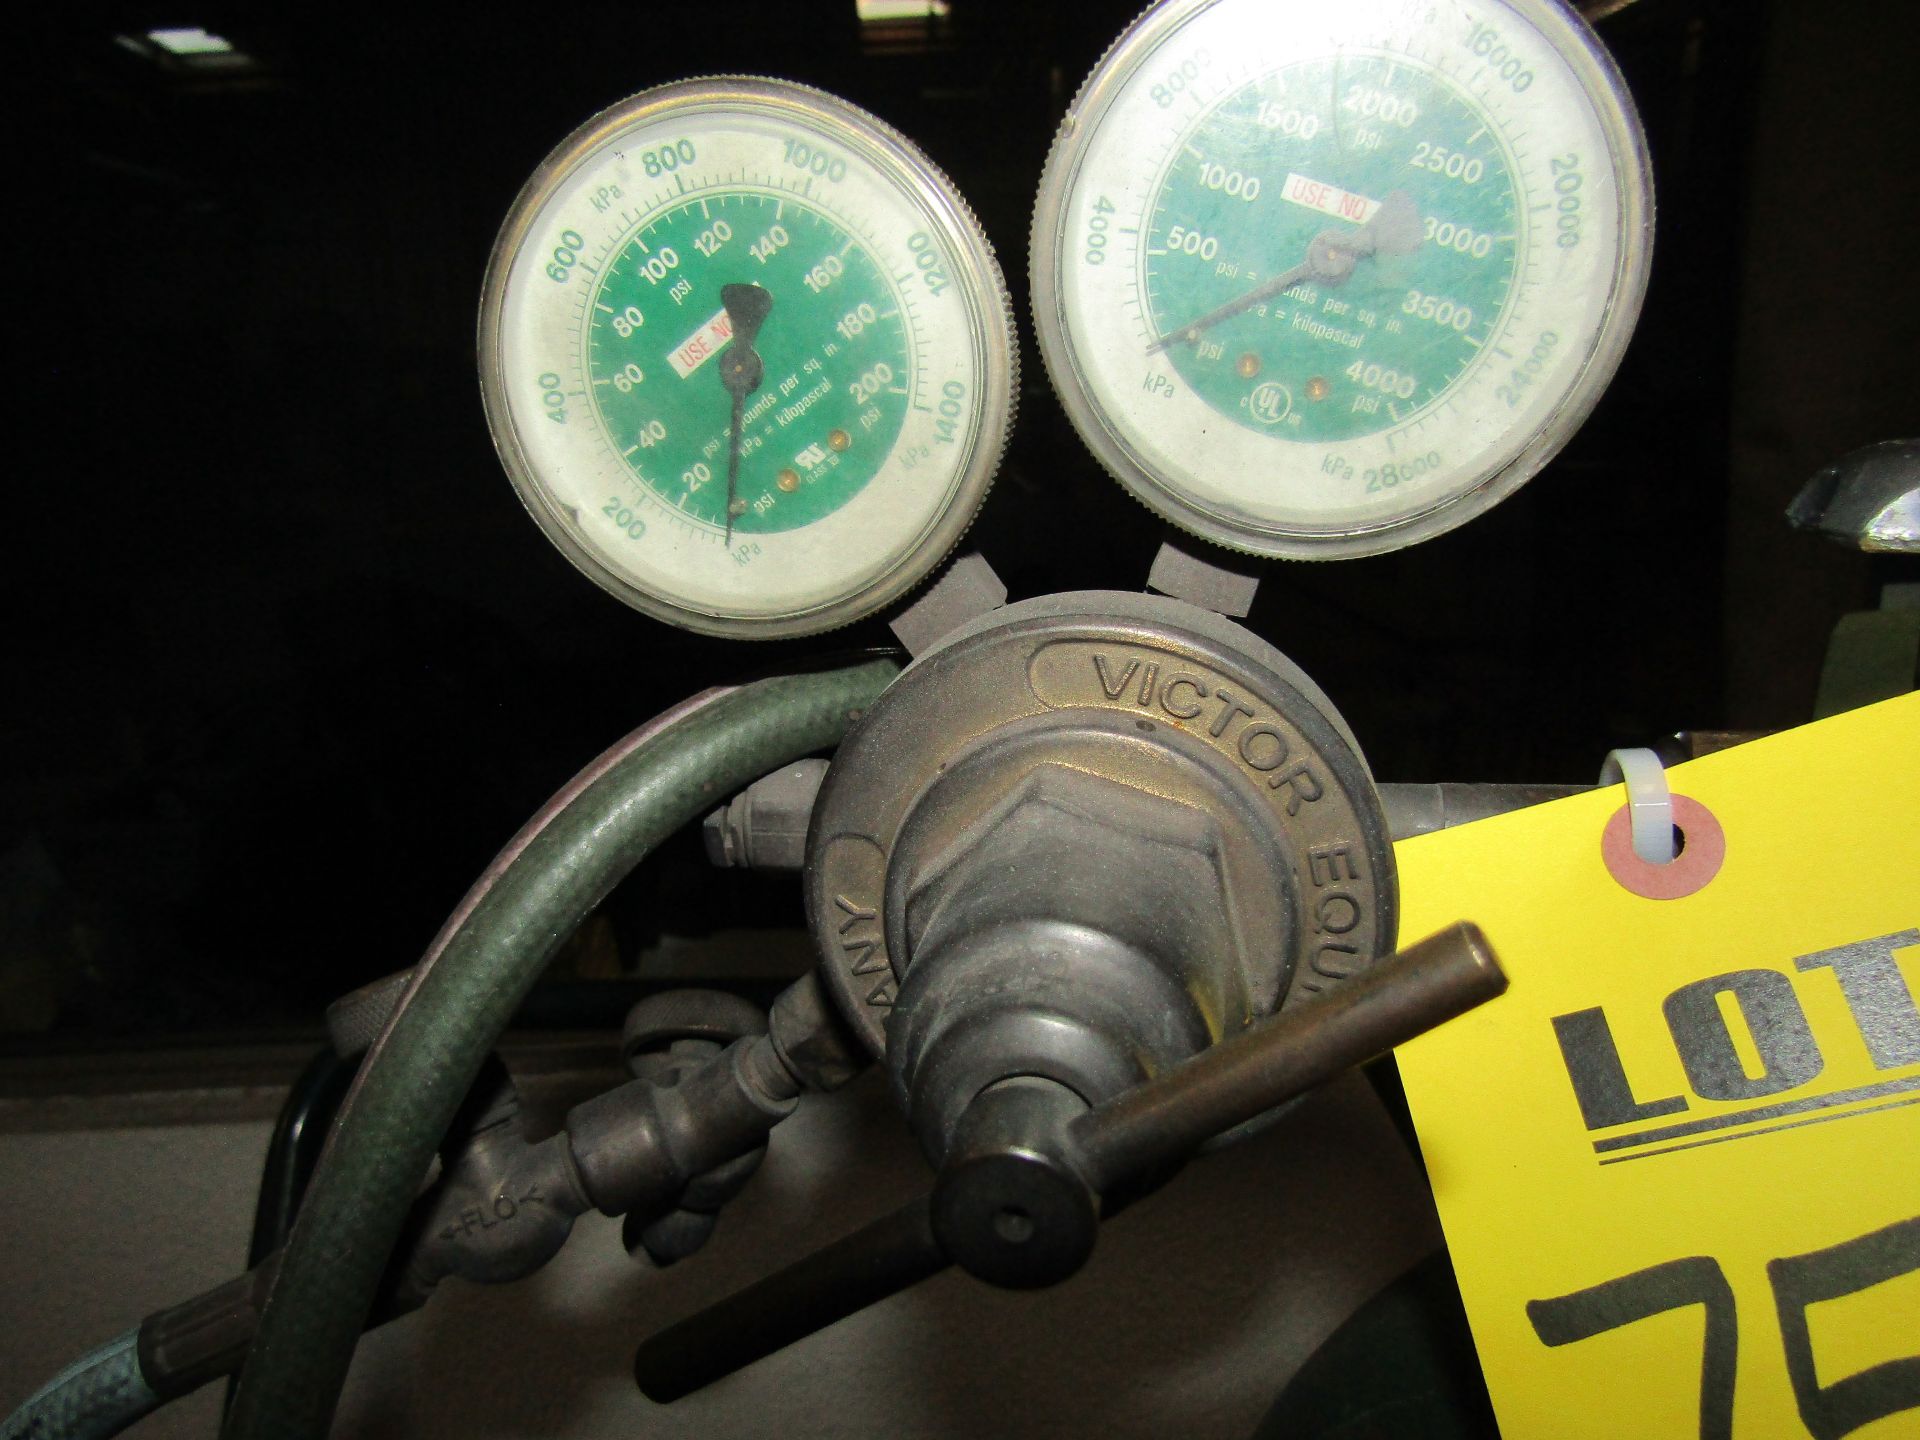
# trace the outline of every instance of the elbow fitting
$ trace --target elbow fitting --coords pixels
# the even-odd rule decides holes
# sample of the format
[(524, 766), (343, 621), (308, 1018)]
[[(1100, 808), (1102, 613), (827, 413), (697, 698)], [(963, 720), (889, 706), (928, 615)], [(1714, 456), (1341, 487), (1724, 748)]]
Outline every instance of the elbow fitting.
[(404, 1274), (386, 1300), (393, 1314), (422, 1304), (440, 1280), (452, 1275), (477, 1283), (502, 1283), (523, 1278), (542, 1267), (563, 1247), (576, 1217), (590, 1208), (574, 1172), (563, 1134), (529, 1146), (511, 1125), (469, 1147), (440, 1184), (422, 1217)]
[(604, 1214), (647, 1213), (673, 1204), (695, 1178), (762, 1145), (770, 1129), (794, 1110), (801, 1087), (766, 1036), (739, 1040), (668, 1087), (639, 1079), (578, 1105), (567, 1115), (566, 1137), (583, 1196)]

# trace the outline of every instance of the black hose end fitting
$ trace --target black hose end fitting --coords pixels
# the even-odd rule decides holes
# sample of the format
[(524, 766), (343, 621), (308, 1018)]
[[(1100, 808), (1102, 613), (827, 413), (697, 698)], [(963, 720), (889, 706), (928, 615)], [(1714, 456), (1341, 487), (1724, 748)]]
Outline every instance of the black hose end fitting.
[(275, 1251), (253, 1269), (197, 1297), (146, 1317), (138, 1331), (137, 1352), (141, 1373), (150, 1389), (164, 1401), (174, 1400), (239, 1369), (252, 1342), (267, 1295), (279, 1267), (280, 1253)]

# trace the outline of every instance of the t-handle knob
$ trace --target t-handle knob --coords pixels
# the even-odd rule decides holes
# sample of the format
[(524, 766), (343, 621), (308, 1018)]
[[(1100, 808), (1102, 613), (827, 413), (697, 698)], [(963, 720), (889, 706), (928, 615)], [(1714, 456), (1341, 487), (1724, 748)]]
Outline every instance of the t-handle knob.
[(1281, 1011), (1090, 1111), (1054, 1082), (1010, 1079), (983, 1092), (969, 1112), (933, 1192), (646, 1340), (637, 1351), (635, 1369), (641, 1391), (659, 1402), (674, 1400), (956, 1263), (1000, 1285), (1029, 1286), (1067, 1278), (1089, 1254), (1102, 1198), (1163, 1177), (1206, 1141), (1504, 992), (1508, 982), (1479, 927), (1463, 921), (1388, 958), (1312, 1001)]

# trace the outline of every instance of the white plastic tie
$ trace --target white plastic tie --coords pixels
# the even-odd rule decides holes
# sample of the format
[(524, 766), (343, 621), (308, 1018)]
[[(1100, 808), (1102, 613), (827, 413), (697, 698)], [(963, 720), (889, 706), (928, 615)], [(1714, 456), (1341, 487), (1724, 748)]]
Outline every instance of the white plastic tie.
[(1646, 748), (1615, 749), (1606, 756), (1598, 783), (1602, 787), (1624, 783), (1627, 792), (1633, 851), (1645, 863), (1659, 865), (1671, 863), (1676, 857), (1672, 798), (1662, 763), (1654, 751)]

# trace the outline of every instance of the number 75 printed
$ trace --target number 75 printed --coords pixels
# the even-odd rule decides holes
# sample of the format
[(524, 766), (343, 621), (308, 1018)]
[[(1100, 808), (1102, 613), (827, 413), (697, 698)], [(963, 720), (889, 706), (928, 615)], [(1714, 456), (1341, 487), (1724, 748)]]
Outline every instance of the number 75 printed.
[[(1823, 1249), (1769, 1261), (1766, 1268), (1773, 1290), (1789, 1375), (1801, 1418), (1815, 1440), (1833, 1440), (1877, 1420), (1920, 1406), (1920, 1354), (1897, 1358), (1823, 1385), (1817, 1376), (1807, 1311), (1812, 1304), (1856, 1293), (1903, 1274), (1920, 1271), (1920, 1216)], [(1732, 1440), (1739, 1325), (1734, 1294), (1717, 1259), (1694, 1255), (1650, 1267), (1566, 1295), (1530, 1301), (1525, 1308), (1540, 1341), (1551, 1347), (1571, 1344), (1658, 1314), (1698, 1303), (1706, 1316), (1701, 1373), (1699, 1435), (1702, 1440)]]

